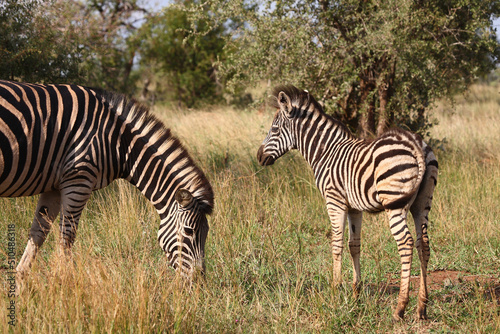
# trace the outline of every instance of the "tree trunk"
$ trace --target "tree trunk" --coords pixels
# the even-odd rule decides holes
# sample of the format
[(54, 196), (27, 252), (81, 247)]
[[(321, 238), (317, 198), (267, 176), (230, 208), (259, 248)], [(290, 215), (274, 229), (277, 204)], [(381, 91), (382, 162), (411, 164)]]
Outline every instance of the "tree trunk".
[(360, 137), (365, 139), (373, 137), (375, 130), (375, 100), (373, 97), (370, 97), (365, 109), (361, 114), (359, 120), (358, 134)]
[(380, 107), (378, 120), (376, 132), (377, 136), (379, 136), (386, 131), (390, 124), (393, 120), (394, 115), (386, 109), (395, 89), (393, 86), (395, 74), (395, 68), (396, 62), (392, 60), (389, 72), (384, 79), (384, 82), (378, 86), (378, 91)]
[(127, 63), (125, 64), (123, 76), (123, 80), (121, 84), (120, 91), (130, 93), (129, 88), (129, 83), (128, 83), (131, 71), (133, 66), (133, 62), (135, 57), (135, 51), (136, 50), (132, 51), (131, 55)]
[(374, 116), (375, 110), (375, 101), (374, 96), (370, 93), (376, 88), (374, 82), (371, 80), (366, 80), (361, 77), (360, 84), (360, 91), (361, 95), (360, 100), (360, 104), (361, 108), (360, 113), (358, 120), (358, 135), (362, 138), (368, 138), (372, 137), (375, 131), (375, 120)]

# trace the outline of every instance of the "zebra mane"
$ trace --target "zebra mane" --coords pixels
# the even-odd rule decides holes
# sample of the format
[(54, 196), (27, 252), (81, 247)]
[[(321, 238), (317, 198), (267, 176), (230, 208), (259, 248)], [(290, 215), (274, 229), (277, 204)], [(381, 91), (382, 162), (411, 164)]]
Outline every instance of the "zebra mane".
[(330, 115), (326, 114), (322, 106), (308, 91), (302, 90), (292, 85), (281, 85), (283, 86), (278, 86), (273, 89), (270, 101), (270, 105), (275, 108), (279, 109), (280, 107), (278, 100), (278, 96), (280, 92), (284, 92), (291, 100), (292, 104), (302, 110), (310, 110), (310, 106), (312, 105), (314, 110), (318, 111), (334, 123), (338, 125), (342, 129), (350, 136), (352, 136), (350, 131), (345, 124), (344, 124)]
[(312, 103), (314, 109), (318, 110), (324, 114), (323, 108), (310, 93), (304, 90), (299, 89), (292, 85), (282, 85), (274, 88), (272, 92), (272, 96), (270, 104), (273, 107), (279, 108), (278, 97), (279, 93), (283, 92), (291, 99), (292, 103), (300, 107), (309, 107)]
[(122, 94), (110, 92), (98, 89), (90, 89), (95, 92), (97, 97), (101, 97), (103, 101), (108, 103), (111, 110), (117, 113), (120, 117), (136, 131), (142, 133), (144, 138), (148, 138), (150, 142), (160, 155), (165, 154), (168, 150), (173, 151), (180, 152), (177, 158), (181, 159), (184, 163), (181, 168), (188, 168), (198, 177), (190, 182), (194, 183), (195, 189), (192, 195), (199, 203), (201, 210), (206, 214), (211, 214), (214, 206), (214, 199), (213, 190), (208, 180), (202, 170), (196, 165), (186, 149), (182, 144), (179, 139), (172, 134), (170, 129), (165, 126), (158, 118), (151, 113), (149, 108), (133, 98), (129, 98)]

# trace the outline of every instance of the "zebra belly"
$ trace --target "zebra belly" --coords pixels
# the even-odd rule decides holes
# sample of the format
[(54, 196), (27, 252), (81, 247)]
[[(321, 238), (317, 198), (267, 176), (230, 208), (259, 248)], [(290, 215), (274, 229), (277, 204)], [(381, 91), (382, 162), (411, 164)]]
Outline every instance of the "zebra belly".
[(360, 211), (374, 213), (379, 212), (384, 210), (383, 206), (379, 198), (375, 187), (371, 187), (367, 193), (362, 193), (354, 191), (349, 191), (347, 194), (348, 205), (350, 209), (354, 209)]

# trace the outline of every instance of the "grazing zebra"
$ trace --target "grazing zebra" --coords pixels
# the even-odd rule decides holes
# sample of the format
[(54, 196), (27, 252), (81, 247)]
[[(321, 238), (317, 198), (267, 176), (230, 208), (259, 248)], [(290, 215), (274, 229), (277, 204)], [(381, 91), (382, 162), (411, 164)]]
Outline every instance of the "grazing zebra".
[(16, 197), (40, 194), (26, 249), (17, 268), (17, 274), (20, 279), (27, 273), (39, 248), (46, 238), (52, 222), (60, 211), (60, 231), (64, 248), (69, 249), (74, 242), (80, 216), (93, 190), (101, 189), (117, 178), (123, 178), (135, 185), (157, 210), (161, 219), (158, 234), (159, 244), (166, 253), (169, 263), (184, 277), (191, 278), (195, 271), (204, 270), (204, 247), (209, 228), (206, 216), (211, 213), (213, 206), (213, 192), (210, 184), (203, 173), (195, 164), (177, 138), (143, 106), (121, 95), (74, 85), (43, 85), (0, 81), (0, 197)]
[(407, 225), (407, 214), (409, 209), (414, 219), (417, 237), (417, 247), (421, 265), (420, 287), (417, 312), (420, 319), (426, 319), (427, 289), (426, 279), (428, 262), (430, 253), (427, 231), (428, 218), (434, 189), (437, 182), (438, 163), (430, 147), (425, 144), (419, 136), (403, 130), (391, 130), (374, 140), (370, 141), (355, 138), (342, 123), (325, 114), (320, 105), (311, 95), (292, 86), (275, 88), (273, 104), (278, 109), (269, 132), (256, 154), (260, 165), (270, 165), (289, 150), (298, 149), (313, 169), (317, 186), (325, 199), (332, 227), (332, 250), (334, 262), (334, 281), (338, 284), (341, 278), (341, 255), (343, 247), (344, 227), (347, 215), (349, 228), (349, 248), (353, 263), (354, 273), (353, 284), (357, 291), (360, 281), (360, 239), (362, 211), (375, 212), (385, 210), (389, 218), (390, 229), (396, 241), (402, 265), (400, 290), (397, 307), (393, 315), (395, 319), (402, 319), (409, 299), (409, 280), (414, 242)]

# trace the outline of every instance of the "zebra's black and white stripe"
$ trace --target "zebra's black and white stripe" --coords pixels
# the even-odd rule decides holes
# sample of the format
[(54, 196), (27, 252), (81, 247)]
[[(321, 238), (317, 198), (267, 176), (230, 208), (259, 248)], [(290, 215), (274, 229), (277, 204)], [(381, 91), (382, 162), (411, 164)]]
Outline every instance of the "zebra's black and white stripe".
[(189, 278), (197, 268), (204, 270), (204, 247), (209, 228), (206, 216), (211, 213), (213, 206), (213, 191), (205, 175), (195, 164), (177, 138), (143, 106), (121, 95), (73, 85), (43, 85), (0, 81), (0, 197), (11, 197), (40, 195), (26, 250), (17, 268), (20, 277), (29, 269), (38, 248), (42, 245), (49, 231), (51, 223), (60, 212), (60, 230), (64, 245), (69, 248), (74, 242), (80, 216), (93, 190), (105, 187), (117, 178), (124, 178), (137, 187), (158, 211), (161, 221), (158, 233), (159, 243), (166, 253), (170, 264)]
[(298, 149), (313, 169), (318, 187), (325, 199), (332, 227), (332, 250), (334, 261), (334, 280), (339, 283), (341, 275), (341, 258), (346, 217), (349, 223), (349, 247), (354, 269), (354, 286), (358, 288), (360, 281), (360, 264), (359, 260), (362, 211), (375, 212), (385, 210), (389, 218), (390, 229), (397, 243), (402, 265), (400, 290), (397, 307), (394, 313), (396, 319), (402, 319), (409, 297), (409, 280), (414, 242), (407, 225), (407, 214), (409, 209), (414, 219), (417, 237), (416, 244), (421, 264), (421, 274), (418, 306), (417, 311), (419, 318), (426, 319), (427, 290), (426, 277), (430, 252), (427, 231), (428, 217), (438, 173), (438, 163), (430, 147), (425, 144), (419, 136), (403, 130), (391, 130), (374, 140), (370, 141), (358, 139), (352, 135), (344, 125), (324, 113), (321, 107), (311, 95), (292, 86), (276, 88), (273, 94), (274, 106), (278, 109), (269, 132), (258, 151), (257, 157), (260, 165), (271, 165), (281, 156), (292, 149)]

